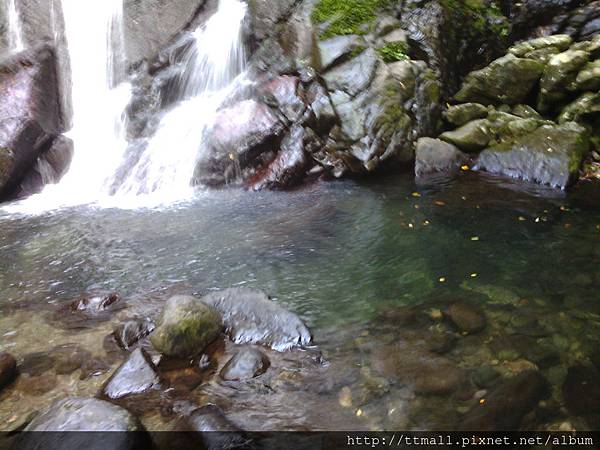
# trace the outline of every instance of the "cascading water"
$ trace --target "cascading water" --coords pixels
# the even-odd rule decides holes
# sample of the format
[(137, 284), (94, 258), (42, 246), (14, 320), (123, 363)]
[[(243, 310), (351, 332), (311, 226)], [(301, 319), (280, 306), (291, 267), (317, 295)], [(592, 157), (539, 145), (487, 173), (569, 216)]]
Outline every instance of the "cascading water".
[(5, 0), (7, 14), (8, 26), (8, 47), (10, 52), (18, 52), (24, 50), (24, 45), (21, 27), (18, 13), (16, 7), (15, 0)]
[(185, 55), (183, 63), (184, 68), (179, 87), (180, 103), (163, 117), (155, 135), (150, 141), (143, 155), (118, 189), (117, 195), (135, 195), (152, 193), (153, 197), (160, 201), (171, 201), (187, 197), (192, 191), (191, 182), (196, 162), (203, 146), (203, 137), (207, 129), (212, 123), (218, 109), (225, 99), (242, 80), (245, 63), (245, 55), (241, 35), (242, 25), (247, 9), (246, 4), (238, 0), (220, 0), (218, 11), (202, 26), (193, 33), (194, 43)]

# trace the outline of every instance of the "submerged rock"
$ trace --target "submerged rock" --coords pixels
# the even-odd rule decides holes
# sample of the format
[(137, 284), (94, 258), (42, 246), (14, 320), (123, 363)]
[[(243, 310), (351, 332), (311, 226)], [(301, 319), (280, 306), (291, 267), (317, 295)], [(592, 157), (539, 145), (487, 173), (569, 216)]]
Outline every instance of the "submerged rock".
[(120, 366), (106, 383), (102, 390), (102, 394), (111, 399), (118, 399), (129, 395), (142, 393), (160, 384), (160, 379), (149, 355), (141, 347), (132, 352), (126, 361)]
[(460, 430), (474, 431), (518, 430), (524, 416), (536, 407), (539, 401), (546, 397), (549, 392), (548, 382), (538, 371), (527, 371), (508, 379), (491, 392), (483, 401), (472, 408), (465, 416), (460, 425)]
[(195, 410), (183, 419), (183, 429), (198, 433), (203, 445), (203, 449), (210, 450), (233, 449), (245, 448), (249, 442), (243, 431), (228, 419), (220, 408), (215, 405), (209, 404)]
[(168, 299), (157, 329), (150, 335), (150, 340), (156, 349), (167, 356), (186, 358), (200, 354), (205, 348), (219, 336), (222, 328), (222, 322), (216, 309), (191, 296), (176, 296)]
[(466, 303), (455, 303), (448, 308), (445, 313), (452, 323), (462, 332), (470, 334), (474, 334), (480, 332), (486, 327), (487, 321), (484, 312), (479, 308), (473, 305)]
[(221, 378), (227, 381), (239, 381), (254, 378), (266, 372), (270, 364), (268, 357), (264, 353), (257, 349), (252, 347), (245, 347), (238, 351), (225, 365), (220, 372)]
[(512, 53), (498, 59), (485, 68), (471, 73), (466, 78), (460, 91), (454, 97), (461, 102), (473, 102), (485, 104), (492, 104), (501, 103), (512, 105), (524, 102), (531, 92), (543, 73), (544, 65), (540, 62), (532, 59), (518, 58)]
[(566, 406), (571, 413), (578, 415), (584, 415), (600, 413), (600, 373), (596, 368), (581, 366), (573, 366), (568, 369), (567, 376), (562, 387), (562, 393), (564, 400)]
[(563, 125), (544, 125), (531, 133), (516, 137), (514, 140), (493, 146), (483, 151), (478, 159), (474, 169), (547, 185), (564, 189), (577, 175), (582, 159), (589, 149), (589, 138), (587, 130), (575, 123), (570, 122)]
[(415, 157), (415, 173), (418, 178), (435, 173), (452, 173), (458, 171), (462, 165), (468, 162), (468, 156), (461, 152), (458, 148), (451, 144), (438, 139), (426, 138), (420, 138), (417, 143)]
[(0, 353), (0, 391), (6, 386), (10, 384), (17, 376), (17, 363), (15, 358), (11, 355), (7, 353)]
[(283, 351), (293, 347), (309, 345), (312, 339), (310, 332), (306, 326), (298, 316), (288, 311), (269, 299), (267, 295), (259, 291), (245, 288), (232, 288), (223, 291), (209, 294), (201, 299), (203, 303), (214, 308), (221, 314), (227, 333), (233, 341), (240, 344), (247, 343), (264, 345), (279, 351)]

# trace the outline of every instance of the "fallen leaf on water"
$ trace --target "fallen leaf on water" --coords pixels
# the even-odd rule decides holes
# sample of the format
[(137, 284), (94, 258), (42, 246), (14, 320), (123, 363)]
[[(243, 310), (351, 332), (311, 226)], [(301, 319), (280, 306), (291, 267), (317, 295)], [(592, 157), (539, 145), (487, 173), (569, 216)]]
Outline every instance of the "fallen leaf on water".
[(415, 198), (421, 197), (421, 194), (417, 192), (413, 192), (411, 195), (414, 197), (417, 197)]
[(471, 278), (475, 278), (479, 275), (477, 273), (473, 273), (471, 274), (470, 275)]
[(477, 236), (474, 236), (473, 238), (472, 236), (470, 240), (473, 241), (478, 241), (481, 239)]
[(470, 169), (471, 168), (467, 165), (463, 165), (462, 167), (461, 165), (461, 170), (464, 171), (469, 171)]
[(520, 221), (526, 221), (526, 218), (522, 216), (519, 216), (518, 219)]
[(439, 280), (440, 283), (444, 283), (446, 282), (446, 278), (444, 277), (440, 277)]
[(441, 201), (435, 201), (434, 204), (438, 206), (445, 206), (446, 204), (445, 202)]

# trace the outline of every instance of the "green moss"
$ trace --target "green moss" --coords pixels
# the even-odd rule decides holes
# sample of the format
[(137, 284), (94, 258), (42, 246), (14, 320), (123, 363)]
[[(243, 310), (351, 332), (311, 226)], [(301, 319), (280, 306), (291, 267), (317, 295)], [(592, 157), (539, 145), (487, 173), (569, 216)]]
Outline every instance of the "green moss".
[(469, 24), (471, 28), (470, 33), (479, 35), (487, 33), (491, 33), (502, 38), (508, 37), (509, 31), (509, 22), (500, 9), (494, 1), (488, 3), (484, 0), (441, 0), (442, 5), (448, 10), (460, 17), (470, 19)]
[(390, 63), (409, 59), (406, 53), (407, 49), (406, 43), (402, 42), (393, 42), (385, 45), (377, 50), (380, 55), (386, 63)]
[(391, 4), (395, 0), (319, 0), (313, 11), (312, 16), (313, 22), (321, 24), (325, 22), (329, 24), (325, 31), (320, 35), (321, 39), (326, 39), (337, 35), (364, 34), (363, 25), (371, 23), (375, 20), (377, 11)]

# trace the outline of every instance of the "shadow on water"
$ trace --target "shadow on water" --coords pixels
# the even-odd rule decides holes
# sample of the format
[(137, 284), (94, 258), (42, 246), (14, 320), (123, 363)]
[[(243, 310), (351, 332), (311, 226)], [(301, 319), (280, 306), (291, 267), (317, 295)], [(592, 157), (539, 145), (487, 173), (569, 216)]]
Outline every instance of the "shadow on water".
[[(0, 351), (9, 351), (39, 369), (20, 377), (14, 387), (0, 394), (0, 423), (16, 424), (27, 414), (68, 393), (93, 395), (122, 357), (109, 354), (104, 339), (121, 321), (133, 317), (156, 318), (168, 296), (177, 293), (203, 294), (231, 286), (246, 286), (263, 290), (307, 321), (327, 362), (325, 366), (286, 360), (284, 355), (271, 354), (272, 368), (254, 384), (233, 387), (200, 381), (169, 405), (188, 399), (217, 402), (244, 429), (450, 429), (467, 420), (482, 427), (557, 427), (566, 423), (580, 429), (597, 427), (597, 418), (565, 407), (579, 391), (565, 387), (573, 383), (569, 368), (583, 366), (596, 371), (600, 318), (597, 288), (600, 284), (600, 186), (584, 183), (566, 195), (463, 173), (458, 181), (417, 184), (405, 175), (385, 179), (313, 185), (291, 193), (224, 191), (202, 192), (190, 203), (162, 209), (119, 210), (81, 206), (36, 216), (0, 215), (0, 257), (4, 263), (0, 278)], [(124, 303), (93, 319), (68, 309), (75, 300), (117, 292)], [(76, 352), (97, 364), (62, 374), (42, 356), (67, 352), (55, 348), (76, 343)], [(150, 401), (139, 411), (150, 428), (162, 429), (173, 413), (161, 416), (161, 407)], [(490, 414), (477, 410), (488, 398), (524, 398), (508, 412), (501, 400), (494, 400)], [(525, 390), (523, 386), (537, 386), (531, 371), (541, 373), (552, 389)], [(48, 386), (34, 394), (26, 391), (31, 385)], [(508, 422), (493, 422), (506, 413)]]

